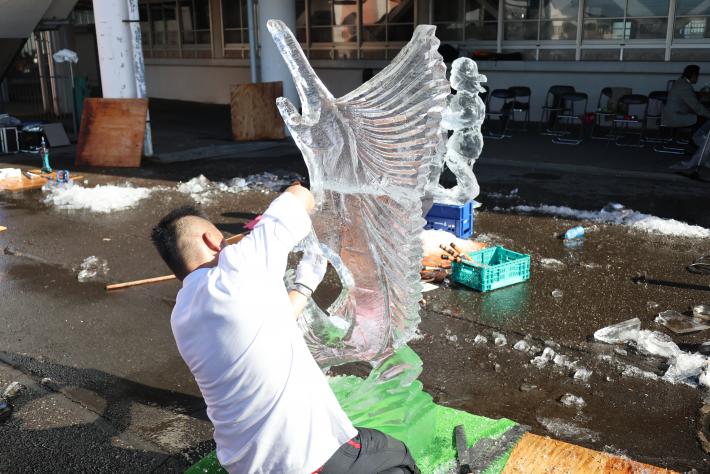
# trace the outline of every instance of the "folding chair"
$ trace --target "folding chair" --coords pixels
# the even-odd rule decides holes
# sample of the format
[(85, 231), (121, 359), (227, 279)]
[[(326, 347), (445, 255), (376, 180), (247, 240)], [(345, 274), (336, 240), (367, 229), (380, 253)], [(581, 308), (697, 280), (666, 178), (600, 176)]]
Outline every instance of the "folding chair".
[[(530, 112), (531, 90), (529, 87), (521, 86), (514, 86), (507, 89), (512, 93), (513, 97), (511, 104), (511, 115), (510, 119), (511, 125), (510, 130), (527, 131), (530, 118)], [(516, 113), (523, 115), (523, 121), (516, 121)], [(518, 128), (513, 128), (515, 123), (522, 122), (522, 126)]]
[[(625, 115), (620, 118), (613, 119), (612, 134), (616, 136), (615, 144), (618, 146), (625, 146), (641, 148), (644, 147), (643, 140), (646, 128), (646, 116), (648, 104), (648, 100), (647, 96), (639, 94), (629, 94), (622, 97), (619, 101), (620, 105), (625, 109)], [(638, 135), (637, 143), (623, 143), (624, 138), (634, 135)]]
[(545, 98), (545, 101), (541, 109), (542, 109), (539, 127), (540, 127), (540, 133), (544, 135), (558, 135), (554, 132), (549, 128), (555, 121), (555, 115), (564, 111), (562, 97), (563, 95), (576, 92), (574, 88), (575, 87), (563, 85), (554, 85), (549, 88)]
[[(566, 130), (561, 130), (552, 140), (554, 144), (573, 145), (578, 145), (583, 141), (584, 135), (584, 117), (586, 113), (588, 102), (588, 95), (585, 93), (574, 92), (562, 95), (564, 112), (556, 115), (553, 130), (557, 124), (564, 125), (565, 123), (570, 127)], [(574, 124), (578, 126), (577, 136), (572, 138)]]
[[(508, 129), (508, 125), (512, 111), (513, 94), (507, 89), (495, 89), (490, 92), (488, 99), (488, 103), (486, 107), (486, 118), (484, 135), (486, 138), (498, 140), (512, 136), (507, 133)], [(496, 119), (499, 123), (498, 130), (493, 130), (491, 126), (491, 119)]]

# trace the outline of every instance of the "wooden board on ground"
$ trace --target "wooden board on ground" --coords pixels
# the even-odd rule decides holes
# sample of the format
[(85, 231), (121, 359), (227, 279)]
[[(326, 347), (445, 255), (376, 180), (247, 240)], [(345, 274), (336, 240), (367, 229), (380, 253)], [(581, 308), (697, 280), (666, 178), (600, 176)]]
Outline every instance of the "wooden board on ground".
[(611, 474), (616, 473), (635, 474), (668, 474), (676, 472), (656, 467), (609, 454), (592, 450), (549, 438), (526, 433), (514, 448), (503, 471), (504, 474), (546, 474), (552, 472), (575, 474)]
[[(42, 174), (41, 176), (34, 178), (27, 177), (24, 172), (20, 178), (8, 178), (0, 180), (0, 191), (9, 191), (13, 192), (39, 189), (47, 183), (49, 178), (56, 180), (56, 172), (52, 172), (51, 174)], [(83, 176), (77, 175), (70, 175), (70, 180), (74, 181), (76, 180), (83, 179)], [(30, 170), (30, 173), (40, 175), (40, 170)]]
[(80, 131), (78, 139), (76, 164), (103, 167), (139, 167), (141, 162), (148, 103), (147, 99), (111, 99), (87, 98), (84, 102)]
[(230, 94), (231, 119), (233, 136), (236, 141), (270, 140), (284, 139), (284, 123), (276, 106), (276, 99), (282, 95), (282, 82), (269, 82), (265, 83), (232, 85)]

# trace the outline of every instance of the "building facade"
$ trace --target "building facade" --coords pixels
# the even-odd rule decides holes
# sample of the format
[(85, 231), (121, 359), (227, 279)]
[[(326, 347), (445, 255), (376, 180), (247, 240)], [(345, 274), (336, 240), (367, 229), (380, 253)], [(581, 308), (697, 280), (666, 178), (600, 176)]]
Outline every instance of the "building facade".
[[(364, 78), (386, 66), (408, 40), (417, 24), (435, 24), (442, 44), (459, 55), (477, 57), (480, 70), (488, 75), (490, 88), (526, 85), (533, 90), (533, 109), (540, 105), (549, 85), (568, 84), (589, 94), (593, 106), (602, 86), (626, 86), (641, 94), (665, 88), (667, 80), (677, 77), (686, 63), (698, 63), (702, 69), (701, 83), (710, 78), (710, 0), (282, 0), (296, 3), (296, 34), (304, 50), (326, 85), (337, 96), (350, 91), (362, 83)], [(143, 0), (139, 5), (149, 93), (151, 97), (218, 103), (228, 103), (230, 84), (250, 82), (247, 0)], [(86, 15), (89, 23), (91, 14), (76, 10), (75, 16)], [(267, 18), (255, 18), (258, 25)]]

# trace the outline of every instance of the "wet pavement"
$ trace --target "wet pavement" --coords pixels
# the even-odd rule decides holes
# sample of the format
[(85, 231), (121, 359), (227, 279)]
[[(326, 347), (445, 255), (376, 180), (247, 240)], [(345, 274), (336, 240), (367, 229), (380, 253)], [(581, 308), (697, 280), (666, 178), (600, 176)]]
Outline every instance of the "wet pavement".
[[(532, 256), (531, 281), (482, 295), (454, 284), (425, 294), (419, 338), (411, 344), (425, 362), (421, 382), (438, 403), (491, 417), (507, 417), (531, 426), (534, 432), (678, 470), (710, 471), (710, 461), (696, 440), (698, 413), (705, 395), (700, 388), (620, 374), (630, 365), (659, 375), (665, 371), (664, 361), (592, 341), (595, 329), (637, 316), (644, 328), (668, 332), (652, 322), (659, 311), (710, 302), (710, 277), (691, 274), (684, 268), (698, 256), (710, 254), (710, 240), (665, 237), (598, 223), (577, 248), (569, 248), (553, 236), (579, 222), (549, 217), (511, 214), (503, 210), (517, 204), (553, 204), (593, 210), (615, 201), (639, 211), (710, 227), (710, 185), (671, 174), (586, 167), (572, 159), (569, 165), (493, 160), (476, 164), (484, 206), (476, 215), (476, 237)], [(174, 191), (175, 184), (203, 173), (213, 181), (265, 171), (306, 173), (296, 149), (280, 155), (167, 164), (146, 163), (141, 169), (81, 170), (90, 185), (129, 182), (137, 186), (172, 188), (155, 192), (134, 209), (106, 214), (61, 210), (45, 205), (42, 190), (0, 195), (0, 224), (9, 227), (0, 238), (0, 388), (17, 379), (28, 387), (15, 398), (12, 418), (0, 424), (3, 443), (0, 472), (31, 472), (81, 470), (124, 472), (178, 472), (212, 449), (211, 429), (198, 388), (176, 351), (168, 320), (179, 284), (172, 282), (107, 293), (103, 284), (168, 274), (148, 239), (150, 228), (169, 210), (192, 199)], [(264, 209), (276, 194), (249, 191), (239, 194), (220, 194), (203, 207), (225, 234), (239, 233), (247, 222)], [(575, 381), (570, 371), (550, 364), (540, 369), (529, 363), (532, 356), (512, 349), (513, 344), (523, 338), (539, 348), (550, 346), (593, 372), (587, 383)], [(77, 282), (78, 265), (89, 255), (105, 260), (110, 270), (100, 281)], [(687, 350), (710, 338), (709, 331), (672, 338)], [(558, 400), (567, 393), (582, 397), (587, 405), (580, 409), (563, 406)], [(31, 157), (0, 157), (0, 168), (13, 163), (31, 167)], [(71, 152), (57, 153), (55, 166), (70, 166)], [(336, 371), (363, 375), (367, 368), (354, 364)], [(633, 283), (637, 275), (667, 282), (663, 285)], [(507, 345), (494, 346), (492, 331), (505, 335)], [(542, 258), (560, 260), (563, 267), (545, 267)], [(474, 344), (475, 335), (487, 336), (487, 344)]]

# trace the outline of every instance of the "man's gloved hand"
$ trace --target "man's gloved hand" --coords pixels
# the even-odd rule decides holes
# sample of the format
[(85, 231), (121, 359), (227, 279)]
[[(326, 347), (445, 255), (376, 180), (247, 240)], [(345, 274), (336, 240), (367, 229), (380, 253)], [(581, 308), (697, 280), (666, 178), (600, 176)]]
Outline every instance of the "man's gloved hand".
[(301, 260), (296, 270), (295, 284), (303, 286), (312, 293), (322, 281), (325, 275), (327, 267), (327, 260), (319, 248), (309, 248), (304, 252)]

